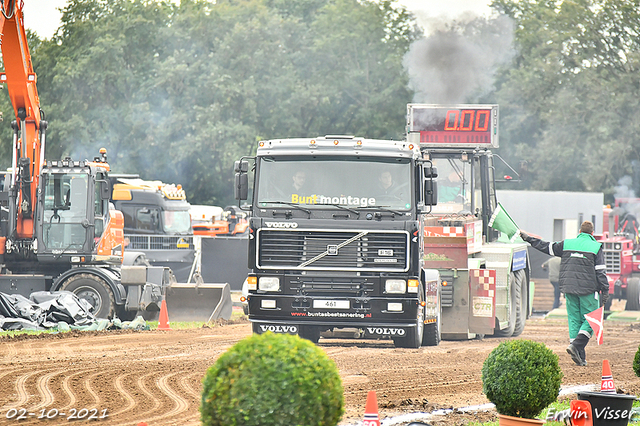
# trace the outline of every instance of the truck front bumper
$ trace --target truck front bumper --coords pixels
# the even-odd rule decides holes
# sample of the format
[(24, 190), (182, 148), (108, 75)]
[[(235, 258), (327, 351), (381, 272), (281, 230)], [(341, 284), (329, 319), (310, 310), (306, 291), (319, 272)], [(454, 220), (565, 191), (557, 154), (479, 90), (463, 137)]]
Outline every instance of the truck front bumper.
[(373, 336), (403, 336), (409, 328), (417, 328), (418, 302), (417, 297), (369, 297), (365, 298), (353, 297), (299, 296), (276, 294), (249, 294), (248, 300), (249, 310), (249, 320), (256, 324), (264, 331), (270, 331), (284, 333), (296, 333), (299, 326), (315, 326), (325, 330), (340, 328), (359, 328), (364, 330), (366, 334)]

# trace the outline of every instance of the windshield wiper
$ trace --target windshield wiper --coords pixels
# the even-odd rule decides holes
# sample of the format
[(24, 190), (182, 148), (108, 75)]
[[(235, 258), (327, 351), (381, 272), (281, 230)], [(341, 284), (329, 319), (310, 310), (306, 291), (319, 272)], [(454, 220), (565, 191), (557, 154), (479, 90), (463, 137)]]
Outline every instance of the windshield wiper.
[(340, 205), (341, 204), (317, 204), (320, 206), (333, 206), (338, 208), (344, 210), (351, 212), (358, 215), (359, 217), (360, 213), (360, 212), (354, 209)]
[(396, 214), (400, 216), (404, 214), (405, 213), (397, 210), (395, 210), (389, 209), (388, 206), (382, 206), (373, 205), (369, 206), (362, 206), (357, 208), (360, 209), (376, 209)]
[(287, 202), (281, 201), (261, 201), (258, 203), (275, 204), (281, 204), (290, 206), (298, 209), (308, 214), (311, 214), (311, 210), (305, 208), (300, 206), (298, 203)]

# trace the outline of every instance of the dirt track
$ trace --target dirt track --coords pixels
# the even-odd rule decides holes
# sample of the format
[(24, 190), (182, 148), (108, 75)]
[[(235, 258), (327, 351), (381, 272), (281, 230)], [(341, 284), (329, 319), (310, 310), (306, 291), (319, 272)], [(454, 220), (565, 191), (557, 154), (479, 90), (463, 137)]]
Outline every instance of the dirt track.
[[(95, 409), (99, 418), (106, 409), (107, 417), (97, 422), (102, 425), (135, 425), (143, 420), (150, 425), (198, 425), (201, 380), (206, 370), (222, 352), (251, 332), (249, 322), (241, 322), (194, 330), (78, 332), (56, 335), (27, 336), (0, 340), (0, 424), (44, 424), (37, 417), (44, 413), (52, 417), (45, 425), (68, 424), (68, 418), (74, 411), (79, 415), (81, 409)], [(502, 339), (490, 339), (458, 342), (446, 341), (438, 346), (414, 350), (394, 348), (390, 341), (335, 340), (321, 338), (319, 344), (336, 363), (343, 379), (346, 409), (341, 425), (355, 424), (362, 419), (368, 390), (376, 390), (381, 419), (401, 413), (430, 411), (436, 408), (455, 408), (488, 403), (482, 392), (481, 368), (485, 358)], [(559, 355), (564, 377), (563, 386), (600, 383), (602, 359), (610, 359), (616, 388), (640, 396), (640, 379), (634, 373), (631, 366), (640, 341), (640, 324), (606, 321), (605, 344), (599, 347), (593, 341), (587, 348), (589, 366), (576, 367), (565, 352), (568, 334), (565, 320), (531, 319), (521, 337), (543, 342)], [(431, 424), (446, 425), (463, 424), (469, 419), (483, 421), (492, 420), (494, 412), (474, 414), (453, 414)], [(27, 409), (26, 420), (6, 419), (22, 408)]]

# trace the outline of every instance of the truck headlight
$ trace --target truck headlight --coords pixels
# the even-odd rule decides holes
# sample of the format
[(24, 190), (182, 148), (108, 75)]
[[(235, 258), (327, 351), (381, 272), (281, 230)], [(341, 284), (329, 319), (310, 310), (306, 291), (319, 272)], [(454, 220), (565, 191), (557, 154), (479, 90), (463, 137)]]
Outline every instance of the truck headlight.
[(408, 293), (418, 293), (419, 284), (419, 280), (415, 279), (409, 279), (408, 282)]
[(258, 288), (261, 291), (270, 291), (272, 292), (280, 290), (280, 283), (278, 277), (259, 277)]
[(406, 281), (401, 279), (389, 279), (385, 281), (385, 293), (391, 293), (402, 294), (406, 292)]

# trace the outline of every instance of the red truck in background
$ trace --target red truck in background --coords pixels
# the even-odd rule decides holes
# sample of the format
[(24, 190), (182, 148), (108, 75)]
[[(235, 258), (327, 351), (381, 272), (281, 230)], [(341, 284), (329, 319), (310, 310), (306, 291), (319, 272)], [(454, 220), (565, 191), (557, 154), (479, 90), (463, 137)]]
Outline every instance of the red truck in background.
[(603, 213), (603, 234), (596, 237), (603, 245), (611, 296), (604, 309), (609, 309), (613, 298), (626, 300), (625, 310), (640, 310), (640, 238), (638, 216), (640, 212), (640, 198), (617, 198), (613, 208), (605, 206)]

